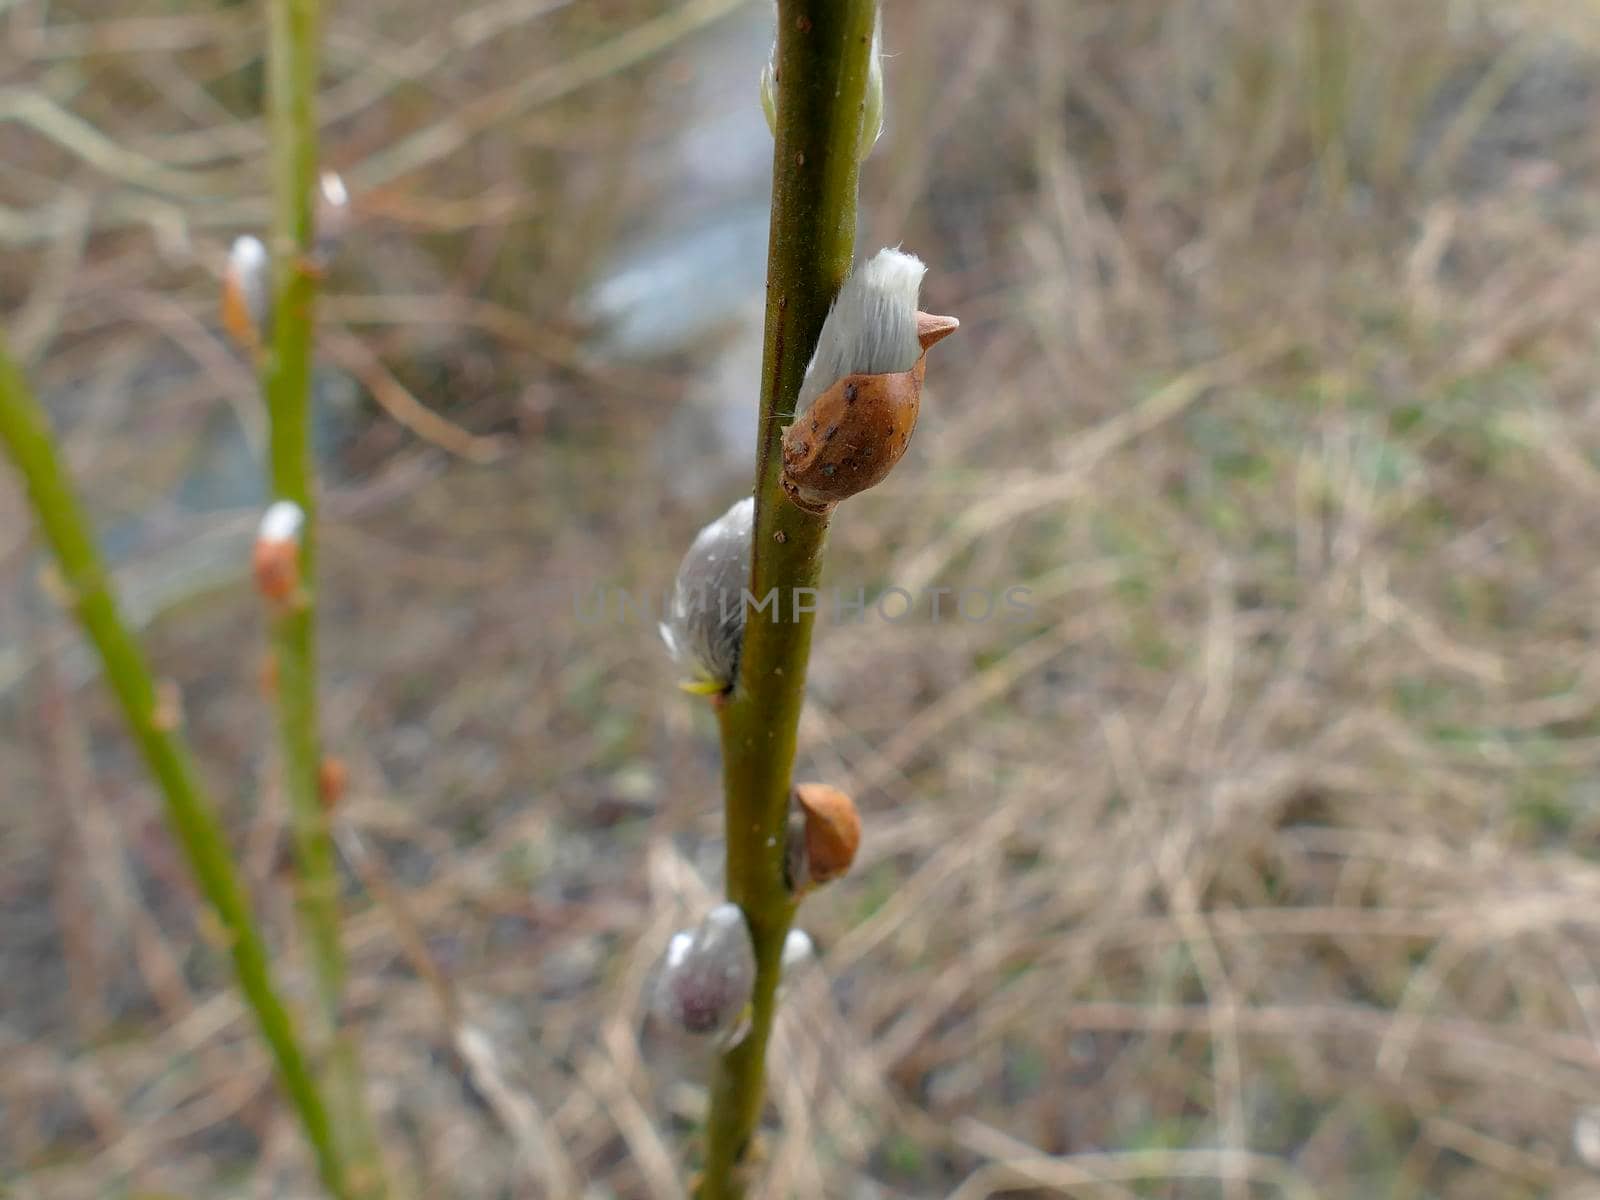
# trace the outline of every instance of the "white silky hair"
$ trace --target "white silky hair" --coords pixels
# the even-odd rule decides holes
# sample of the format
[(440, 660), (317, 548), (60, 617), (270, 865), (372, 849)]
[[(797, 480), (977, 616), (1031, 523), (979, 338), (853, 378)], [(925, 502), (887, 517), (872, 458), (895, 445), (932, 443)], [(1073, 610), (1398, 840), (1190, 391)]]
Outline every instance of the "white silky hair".
[(269, 265), (267, 252), (264, 244), (259, 238), (249, 235), (243, 235), (236, 238), (230, 247), (229, 260), (229, 268), (242, 279), (254, 277), (265, 271)]
[(896, 248), (884, 248), (848, 276), (827, 316), (799, 392), (796, 417), (808, 409), (815, 399), (846, 375), (893, 373), (910, 369), (922, 352), (917, 333), (917, 308), (920, 285), (927, 268), (921, 260)]
[(781, 970), (786, 974), (795, 970), (815, 957), (815, 946), (812, 938), (802, 929), (792, 928), (786, 936), (781, 957)]
[(757, 967), (752, 937), (742, 911), (734, 904), (724, 903), (711, 910), (694, 929), (675, 933), (655, 981), (653, 1006), (655, 1013), (665, 1021), (668, 1030), (680, 1034), (713, 1038), (718, 1047), (728, 1048), (737, 1043), (748, 1029), (748, 1007), (753, 994)]
[(304, 522), (304, 513), (298, 504), (287, 500), (279, 500), (270, 505), (263, 514), (258, 529), (258, 539), (263, 542), (280, 543), (299, 542)]
[(754, 506), (754, 497), (746, 497), (733, 504), (725, 513), (700, 531), (683, 559), (677, 575), (667, 617), (658, 628), (674, 660), (691, 671), (698, 682), (726, 687), (733, 682), (737, 668), (745, 618), (743, 592), (749, 582)]
[(321, 198), (324, 203), (335, 208), (345, 208), (350, 203), (348, 190), (342, 178), (336, 171), (325, 170), (320, 174), (319, 185)]
[(245, 235), (235, 239), (230, 248), (227, 267), (228, 278), (237, 289), (245, 305), (247, 314), (259, 332), (263, 330), (270, 316), (271, 294), (270, 274), (271, 270), (270, 256), (263, 242), (257, 237)]

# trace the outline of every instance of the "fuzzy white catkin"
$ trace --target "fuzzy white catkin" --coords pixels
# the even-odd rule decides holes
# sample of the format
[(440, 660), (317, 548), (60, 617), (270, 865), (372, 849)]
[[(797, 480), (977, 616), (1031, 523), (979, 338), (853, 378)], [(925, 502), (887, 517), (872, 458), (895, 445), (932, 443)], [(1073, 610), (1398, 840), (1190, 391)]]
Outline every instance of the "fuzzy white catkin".
[(320, 201), (332, 209), (346, 209), (350, 200), (348, 190), (341, 176), (332, 170), (324, 170), (319, 177)]
[(227, 265), (227, 273), (230, 284), (236, 289), (251, 322), (259, 333), (263, 332), (270, 315), (271, 293), (269, 255), (263, 242), (255, 236), (244, 235), (235, 239), (230, 248)]
[(784, 996), (804, 970), (815, 961), (815, 946), (810, 936), (802, 929), (795, 928), (788, 931), (782, 950), (780, 969), (779, 996)]
[(721, 691), (733, 682), (737, 669), (745, 617), (743, 591), (749, 583), (754, 497), (747, 497), (733, 504), (723, 515), (701, 530), (680, 564), (666, 618), (658, 628), (674, 660), (691, 672), (696, 687)]
[(804, 930), (796, 928), (787, 932), (781, 958), (781, 970), (785, 976), (790, 972), (798, 969), (814, 958), (815, 950), (813, 940)]
[(259, 238), (251, 235), (243, 235), (236, 238), (230, 247), (229, 262), (230, 271), (235, 272), (242, 280), (258, 276), (268, 267), (268, 256), (265, 246)]
[(352, 218), (349, 191), (341, 176), (332, 170), (325, 170), (320, 174), (315, 219), (315, 257), (325, 267), (352, 226)]
[(298, 543), (304, 523), (304, 511), (293, 501), (281, 500), (273, 503), (264, 512), (258, 528), (258, 540), (271, 543)]
[(917, 308), (920, 285), (927, 268), (919, 258), (894, 248), (886, 248), (856, 269), (846, 280), (827, 316), (799, 392), (796, 416), (802, 413), (824, 392), (846, 375), (893, 373), (910, 369), (922, 352), (917, 333)]
[(755, 950), (741, 909), (729, 902), (713, 908), (694, 930), (677, 932), (671, 940), (656, 982), (653, 1006), (669, 1027), (683, 1034), (714, 1037), (722, 1046), (733, 1044), (742, 1034), (756, 976)]

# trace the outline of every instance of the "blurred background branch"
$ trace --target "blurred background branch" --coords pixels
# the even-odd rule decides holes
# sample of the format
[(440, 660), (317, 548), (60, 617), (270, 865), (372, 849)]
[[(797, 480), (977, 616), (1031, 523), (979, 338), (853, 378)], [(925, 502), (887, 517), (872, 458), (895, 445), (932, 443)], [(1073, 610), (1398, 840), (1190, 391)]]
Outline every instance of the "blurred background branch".
[(213, 941), (231, 954), (236, 980), (273, 1057), (283, 1087), (299, 1117), (325, 1186), (339, 1200), (352, 1195), (345, 1161), (337, 1149), (329, 1106), (317, 1085), (291, 1016), (274, 983), (266, 946), (233, 865), (231, 848), (179, 733), (184, 720), (182, 695), (172, 683), (157, 683), (137, 642), (124, 625), (92, 532), (60, 460), (48, 419), (0, 339), (0, 442), (23, 481), (37, 526), (56, 561), (58, 600), (75, 615), (99, 657), (103, 671), (147, 767), (161, 791), (170, 830), (215, 921)]

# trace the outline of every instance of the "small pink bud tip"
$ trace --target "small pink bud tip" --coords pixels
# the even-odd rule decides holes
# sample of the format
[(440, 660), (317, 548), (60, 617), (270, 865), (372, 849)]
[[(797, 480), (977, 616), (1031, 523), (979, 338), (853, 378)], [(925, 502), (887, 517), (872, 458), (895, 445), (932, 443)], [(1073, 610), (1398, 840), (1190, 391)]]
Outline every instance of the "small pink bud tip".
[(947, 337), (959, 328), (960, 321), (952, 316), (941, 316), (917, 311), (917, 335), (920, 346), (925, 351), (933, 345)]

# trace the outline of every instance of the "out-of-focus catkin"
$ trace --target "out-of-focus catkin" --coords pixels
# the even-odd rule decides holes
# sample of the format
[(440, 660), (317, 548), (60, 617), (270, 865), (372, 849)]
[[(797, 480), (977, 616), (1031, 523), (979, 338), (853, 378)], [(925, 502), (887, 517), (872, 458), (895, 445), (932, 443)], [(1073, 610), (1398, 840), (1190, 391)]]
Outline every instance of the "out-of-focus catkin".
[(222, 281), (221, 316), (224, 327), (236, 344), (251, 354), (259, 354), (269, 341), (272, 293), (270, 256), (260, 238), (246, 235), (235, 239), (231, 246)]
[(305, 517), (301, 507), (291, 501), (281, 500), (270, 505), (262, 516), (252, 553), (252, 573), (257, 592), (271, 605), (281, 608), (291, 606), (300, 594), (299, 553)]
[(755, 949), (742, 911), (733, 903), (724, 903), (712, 909), (693, 930), (680, 931), (671, 938), (654, 986), (654, 1010), (671, 1029), (684, 1034), (708, 1038), (725, 1047), (736, 1043), (745, 1028), (756, 975)]

